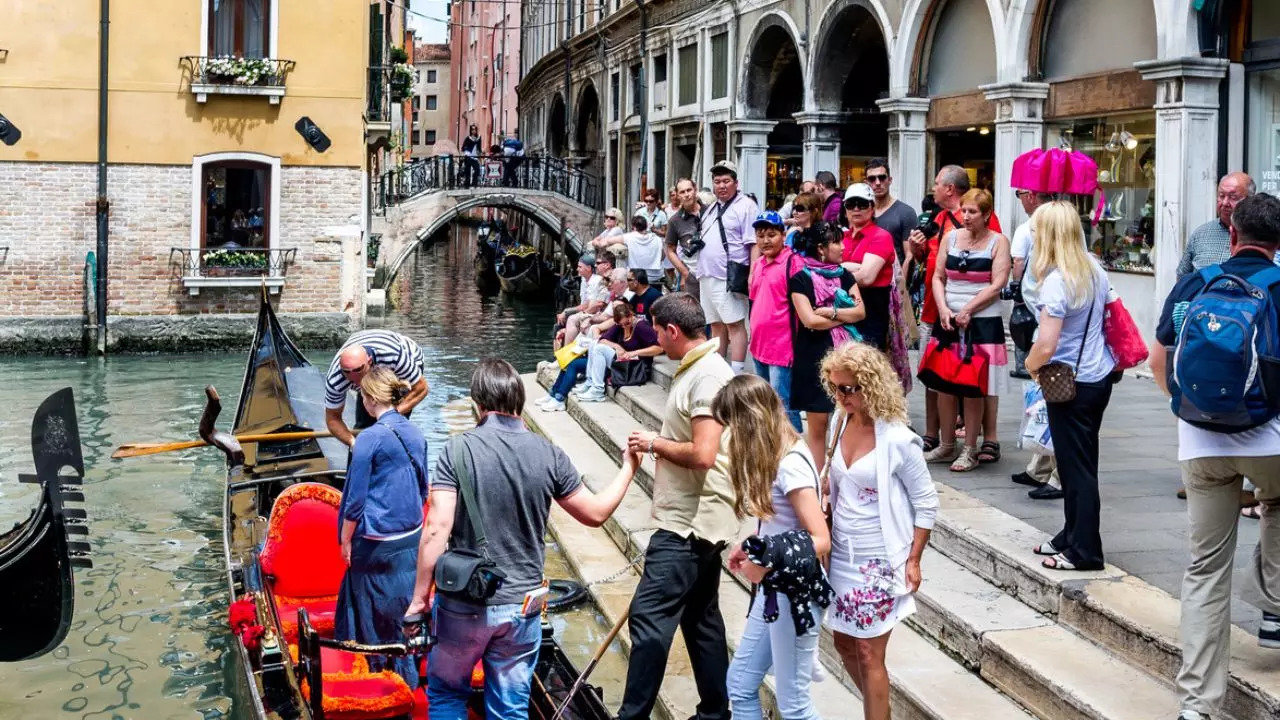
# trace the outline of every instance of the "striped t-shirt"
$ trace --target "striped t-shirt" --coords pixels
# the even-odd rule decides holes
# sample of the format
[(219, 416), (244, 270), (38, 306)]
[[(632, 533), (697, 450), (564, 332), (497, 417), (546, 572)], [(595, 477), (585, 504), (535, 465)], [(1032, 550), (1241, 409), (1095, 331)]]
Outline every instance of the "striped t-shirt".
[(388, 330), (365, 330), (351, 335), (331, 362), (326, 378), (326, 408), (335, 409), (345, 407), (347, 392), (355, 387), (341, 371), (340, 358), (343, 351), (352, 346), (362, 346), (373, 352), (372, 364), (387, 366), (401, 379), (414, 386), (422, 377), (423, 355), (417, 343), (404, 335)]

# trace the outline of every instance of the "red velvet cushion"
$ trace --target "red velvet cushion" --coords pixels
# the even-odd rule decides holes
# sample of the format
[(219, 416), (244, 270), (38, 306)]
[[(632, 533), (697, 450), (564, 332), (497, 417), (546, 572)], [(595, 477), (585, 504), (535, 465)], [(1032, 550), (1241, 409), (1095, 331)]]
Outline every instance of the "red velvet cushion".
[(338, 541), (338, 509), (342, 494), (332, 487), (317, 483), (299, 483), (288, 488), (278, 497), (272, 509), (266, 542), (261, 557), (261, 566), (264, 572), (274, 577), (273, 593), (290, 598), (336, 597), (346, 569)]
[[(321, 663), (324, 697), (323, 701), (324, 713), (327, 720), (375, 720), (403, 716), (415, 710), (415, 698), (402, 677), (392, 671), (370, 672), (367, 659), (362, 655), (332, 648), (321, 648)], [(297, 645), (290, 645), (290, 652), (296, 663)], [(310, 693), (306, 682), (303, 678), (303, 692)]]
[(318, 635), (325, 638), (333, 638), (337, 597), (325, 598), (290, 598), (277, 595), (275, 599), (277, 612), (281, 622), (281, 630), (288, 644), (298, 643), (297, 612), (300, 607), (307, 608), (309, 620)]

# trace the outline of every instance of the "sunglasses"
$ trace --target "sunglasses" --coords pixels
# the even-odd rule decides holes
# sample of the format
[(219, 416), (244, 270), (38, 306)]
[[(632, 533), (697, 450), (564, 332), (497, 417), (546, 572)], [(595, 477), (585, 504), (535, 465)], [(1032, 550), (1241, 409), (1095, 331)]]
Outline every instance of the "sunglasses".
[(792, 212), (808, 212), (808, 207), (803, 205), (793, 205)]
[(865, 210), (872, 207), (872, 202), (862, 199), (852, 199), (844, 203), (845, 209), (860, 210)]
[(969, 264), (969, 258), (972, 250), (960, 250), (960, 259), (957, 268), (960, 271), (966, 271)]
[(843, 396), (851, 396), (862, 392), (862, 386), (858, 385), (838, 385), (828, 382), (826, 382), (827, 387), (832, 394)]
[(1016, 197), (1021, 198), (1031, 195), (1033, 191), (1025, 190), (1018, 190), (1014, 192)]
[(887, 174), (880, 174), (876, 175), (866, 175), (865, 179), (868, 184), (883, 182), (887, 182), (890, 176)]

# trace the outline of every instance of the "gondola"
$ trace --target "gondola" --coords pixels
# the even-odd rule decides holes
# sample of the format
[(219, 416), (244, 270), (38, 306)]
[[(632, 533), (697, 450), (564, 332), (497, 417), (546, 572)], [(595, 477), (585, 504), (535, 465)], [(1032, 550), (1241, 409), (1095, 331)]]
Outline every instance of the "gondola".
[[(368, 656), (415, 652), (414, 643), (368, 646), (331, 640), (337, 591), (345, 568), (337, 543), (338, 504), (346, 467), (346, 447), (332, 438), (238, 444), (235, 437), (214, 428), (220, 405), (216, 391), (208, 387), (209, 402), (200, 425), (201, 438), (220, 448), (228, 457), (224, 531), (231, 623), (240, 676), (247, 685), (251, 706), (245, 716), (276, 719), (426, 718), (426, 701), (423, 689), (411, 690), (397, 674), (369, 671)], [(324, 370), (312, 365), (283, 332), (267, 299), (263, 298), (234, 423), (234, 434), (287, 432), (324, 427)], [(545, 624), (530, 704), (530, 717), (549, 720), (578, 675)], [(598, 688), (590, 687), (575, 695), (564, 717), (573, 720), (603, 720), (609, 717)], [(472, 717), (483, 717), (483, 681), (473, 678)]]
[(554, 280), (536, 248), (528, 245), (518, 245), (506, 251), (497, 263), (497, 275), (503, 291), (512, 295), (535, 295), (543, 293), (548, 286), (549, 280)]
[[(66, 636), (72, 620), (74, 601), (73, 568), (92, 568), (87, 541), (70, 539), (87, 535), (85, 510), (72, 506), (84, 501), (80, 486), (85, 474), (72, 389), (65, 388), (48, 397), (39, 407), (32, 422), (32, 444), (36, 474), (19, 474), (19, 481), (42, 485), (36, 510), (25, 520), (0, 536), (0, 661), (18, 661), (40, 656), (54, 649)], [(61, 474), (68, 467), (75, 475)]]
[(486, 222), (480, 225), (478, 232), (476, 252), (474, 258), (475, 283), (482, 292), (491, 291), (499, 287), (499, 280), (495, 267), (499, 255), (498, 238), (493, 231), (490, 223)]

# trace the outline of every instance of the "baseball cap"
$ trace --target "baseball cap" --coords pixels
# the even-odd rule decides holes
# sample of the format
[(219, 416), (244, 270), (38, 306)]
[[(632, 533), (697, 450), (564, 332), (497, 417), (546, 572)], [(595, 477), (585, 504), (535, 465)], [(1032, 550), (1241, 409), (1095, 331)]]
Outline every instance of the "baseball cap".
[(738, 171), (735, 163), (728, 160), (722, 160), (713, 165), (711, 169), (711, 174), (714, 176), (718, 174), (728, 174), (736, 179)]
[(753, 228), (758, 229), (764, 227), (775, 227), (780, 229), (784, 227), (784, 223), (779, 213), (772, 210), (767, 210), (758, 214), (753, 224)]
[(848, 188), (843, 199), (845, 202), (855, 199), (859, 199), (874, 202), (874, 194), (870, 186), (865, 183), (855, 183)]

